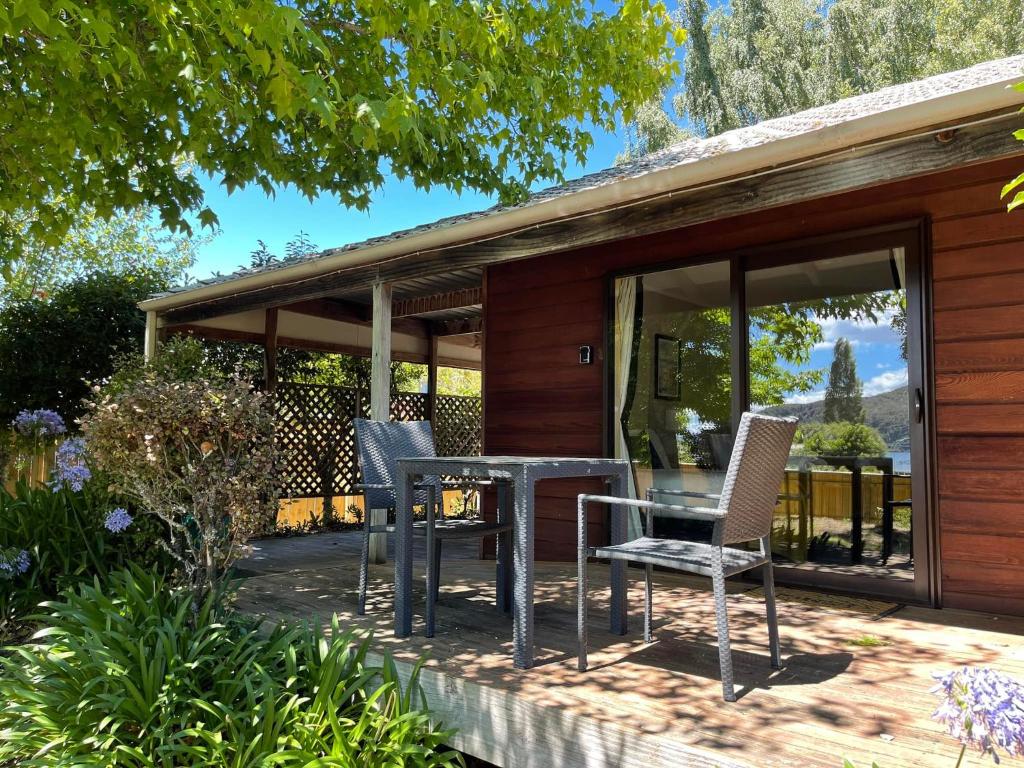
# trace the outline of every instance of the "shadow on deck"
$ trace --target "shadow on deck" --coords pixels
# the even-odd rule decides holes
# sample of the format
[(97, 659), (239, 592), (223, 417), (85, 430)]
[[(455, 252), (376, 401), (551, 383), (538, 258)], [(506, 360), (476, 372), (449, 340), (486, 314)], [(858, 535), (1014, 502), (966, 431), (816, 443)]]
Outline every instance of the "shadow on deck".
[(890, 603), (781, 589), (779, 607), (784, 669), (774, 672), (769, 665), (763, 602), (756, 586), (740, 581), (731, 585), (730, 608), (736, 680), (742, 695), (735, 705), (722, 702), (709, 582), (661, 573), (655, 575), (655, 643), (642, 644), (642, 572), (630, 571), (630, 634), (623, 638), (609, 633), (607, 623), (607, 567), (592, 567), (593, 600), (589, 618), (591, 670), (575, 671), (575, 569), (571, 563), (537, 563), (536, 666), (527, 672), (512, 668), (510, 618), (494, 610), (494, 563), (473, 559), (476, 547), (452, 551), (443, 565), (436, 637), (424, 638), (422, 557), (416, 562), (416, 612), (412, 638), (396, 639), (392, 632), (392, 564), (372, 566), (367, 616), (355, 615), (359, 535), (335, 533), (336, 543), (314, 537), (264, 542), (261, 561), (244, 564), (247, 571), (266, 573), (246, 579), (239, 596), (241, 609), (269, 617), (340, 617), (342, 624), (375, 631), (375, 646), (411, 666), (421, 654), (429, 657), (422, 684), (432, 707), (446, 724), (459, 729), (454, 747), (505, 768), (628, 766), (841, 766), (844, 757), (864, 766), (951, 766), (959, 750), (930, 717), (938, 701), (930, 693), (933, 673), (964, 665), (986, 665), (1024, 678), (1024, 619), (896, 606)]

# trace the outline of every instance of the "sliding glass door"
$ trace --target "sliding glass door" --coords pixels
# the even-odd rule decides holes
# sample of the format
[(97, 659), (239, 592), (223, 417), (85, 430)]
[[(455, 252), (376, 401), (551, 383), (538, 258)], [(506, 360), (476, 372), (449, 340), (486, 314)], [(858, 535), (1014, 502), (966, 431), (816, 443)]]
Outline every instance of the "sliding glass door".
[[(922, 310), (917, 227), (802, 243), (734, 255), (714, 261), (617, 278), (614, 363), (616, 455), (631, 459), (638, 493), (650, 487), (709, 492), (719, 491), (731, 448), (734, 423), (742, 410), (797, 416), (802, 422), (780, 494), (771, 541), (780, 580), (925, 601), (929, 596), (923, 387)], [(701, 525), (685, 527), (666, 521), (658, 526), (657, 536), (706, 535)]]

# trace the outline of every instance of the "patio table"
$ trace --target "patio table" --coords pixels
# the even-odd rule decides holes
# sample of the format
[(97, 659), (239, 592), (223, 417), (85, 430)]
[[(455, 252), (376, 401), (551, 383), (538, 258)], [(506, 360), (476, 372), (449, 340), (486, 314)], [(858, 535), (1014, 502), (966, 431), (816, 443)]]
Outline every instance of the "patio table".
[[(536, 482), (549, 479), (598, 477), (606, 479), (610, 485), (610, 496), (623, 497), (627, 491), (628, 464), (624, 461), (608, 459), (498, 456), (469, 456), (465, 457), (401, 458), (397, 459), (395, 553), (395, 612), (394, 629), (397, 637), (406, 637), (411, 634), (412, 598), (413, 484), (416, 478), (427, 475), (480, 479), (502, 479), (510, 482), (513, 499), (513, 639), (515, 668), (525, 669), (533, 666), (534, 570), (534, 507)], [(626, 567), (624, 562), (613, 562), (611, 568), (611, 632), (622, 635), (627, 631), (626, 600)], [(624, 543), (626, 536), (627, 522), (624, 514), (612, 514), (611, 519), (611, 543)]]

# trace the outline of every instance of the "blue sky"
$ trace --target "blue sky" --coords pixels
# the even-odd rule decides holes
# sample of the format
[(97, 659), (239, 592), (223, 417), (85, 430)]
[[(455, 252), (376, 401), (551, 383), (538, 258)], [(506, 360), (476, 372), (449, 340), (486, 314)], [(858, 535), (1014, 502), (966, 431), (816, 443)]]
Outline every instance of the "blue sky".
[[(275, 198), (269, 198), (257, 187), (250, 187), (228, 194), (218, 178), (204, 177), (203, 182), (207, 204), (217, 213), (220, 223), (220, 232), (201, 248), (192, 275), (199, 279), (216, 272), (228, 273), (249, 262), (249, 255), (261, 238), (272, 252), (283, 256), (285, 243), (303, 230), (319, 248), (333, 247), (425, 223), (448, 216), (489, 207), (495, 200), (478, 193), (464, 191), (461, 196), (442, 187), (426, 191), (416, 189), (412, 182), (390, 178), (375, 194), (369, 211), (359, 211), (342, 206), (330, 195), (322, 195), (311, 202), (293, 189), (279, 189)], [(623, 146), (622, 137), (591, 128), (594, 144), (584, 166), (570, 162), (565, 177), (571, 178), (610, 166)]]

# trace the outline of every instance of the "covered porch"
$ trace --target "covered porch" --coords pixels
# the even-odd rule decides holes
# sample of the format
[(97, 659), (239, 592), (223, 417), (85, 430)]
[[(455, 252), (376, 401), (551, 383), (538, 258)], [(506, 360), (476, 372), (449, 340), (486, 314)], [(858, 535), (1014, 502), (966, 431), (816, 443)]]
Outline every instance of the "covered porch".
[(845, 758), (860, 766), (952, 766), (959, 748), (930, 717), (939, 700), (930, 693), (934, 675), (963, 665), (992, 666), (1017, 677), (1024, 675), (1024, 620), (956, 610), (937, 610), (783, 588), (778, 595), (784, 667), (778, 672), (769, 667), (762, 595), (753, 583), (731, 583), (729, 596), (739, 701), (726, 706), (721, 702), (713, 605), (709, 581), (656, 573), (655, 642), (644, 646), (641, 633), (642, 571), (630, 571), (630, 633), (624, 637), (611, 635), (607, 623), (607, 566), (593, 568), (594, 596), (588, 623), (592, 645), (591, 670), (580, 674), (575, 667), (575, 569), (569, 564), (537, 563), (536, 666), (528, 671), (512, 669), (512, 619), (495, 611), (493, 565), (476, 559), (475, 547), (450, 551), (444, 567), (435, 638), (424, 637), (422, 553), (418, 554), (414, 589), (417, 599), (412, 637), (397, 640), (392, 633), (393, 568), (373, 565), (367, 615), (356, 616), (356, 568), (357, 534), (332, 534), (314, 539), (273, 539), (259, 543), (254, 557), (242, 565), (245, 576), (239, 598), (241, 609), (270, 619), (299, 618), (328, 622), (336, 614), (342, 626), (373, 631), (375, 649), (392, 654), (406, 675), (423, 655), (427, 659), (421, 682), (433, 712), (457, 730), (451, 746), (501, 767), (698, 766), (840, 766)]

